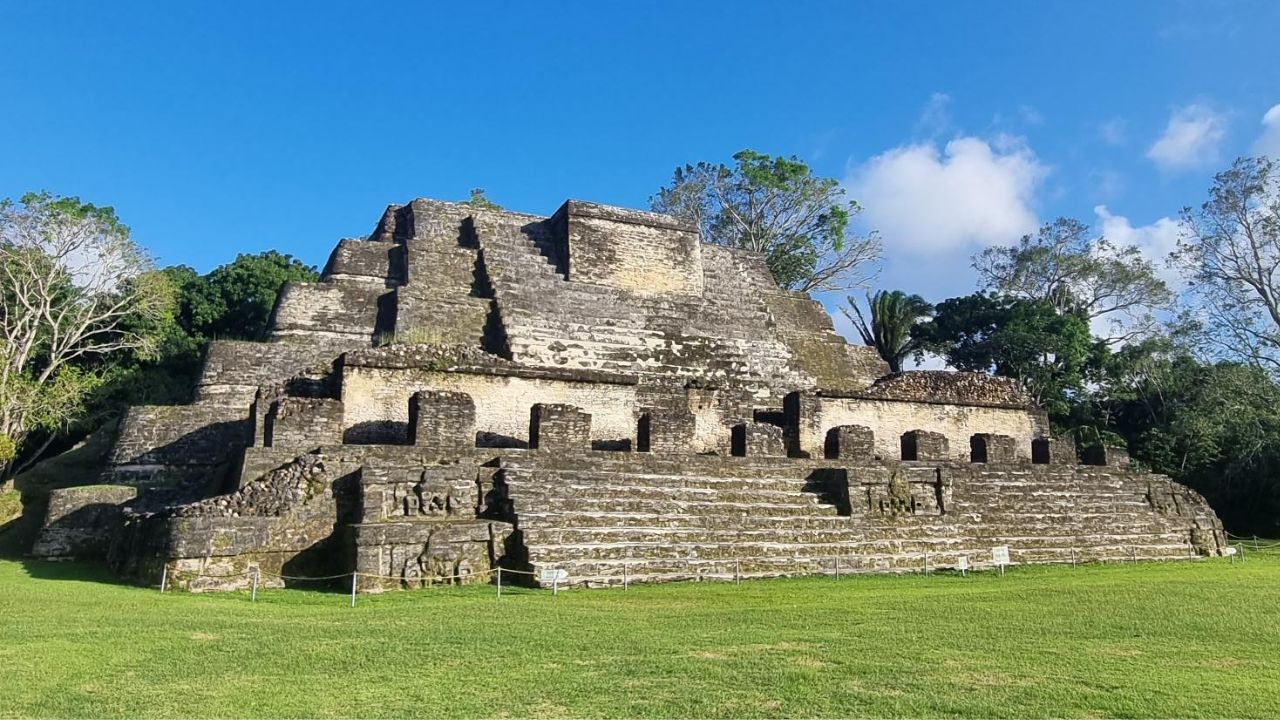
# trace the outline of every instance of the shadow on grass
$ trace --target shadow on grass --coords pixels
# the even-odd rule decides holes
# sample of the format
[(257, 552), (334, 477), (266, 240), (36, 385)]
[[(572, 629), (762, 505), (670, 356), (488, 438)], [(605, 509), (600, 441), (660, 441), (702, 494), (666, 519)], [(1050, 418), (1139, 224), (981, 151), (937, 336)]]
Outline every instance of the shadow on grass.
[(103, 584), (122, 586), (138, 586), (138, 584), (116, 575), (102, 563), (67, 561), (51, 561), (28, 558), (16, 559), (30, 577), (40, 579)]

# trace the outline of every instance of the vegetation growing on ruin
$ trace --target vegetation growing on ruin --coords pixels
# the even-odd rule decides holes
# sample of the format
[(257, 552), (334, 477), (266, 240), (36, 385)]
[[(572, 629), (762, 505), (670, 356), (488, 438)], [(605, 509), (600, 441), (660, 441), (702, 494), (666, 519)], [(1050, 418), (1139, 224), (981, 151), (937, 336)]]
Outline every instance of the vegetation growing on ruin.
[(796, 157), (772, 156), (747, 149), (733, 155), (733, 166), (701, 162), (676, 168), (670, 184), (660, 189), (651, 200), (651, 209), (677, 217), (698, 229), (705, 242), (762, 253), (777, 283), (784, 288), (813, 292), (859, 287), (871, 276), (881, 253), (881, 242), (875, 234), (857, 235), (850, 222), (862, 210), (856, 201), (845, 198), (845, 191), (838, 179), (815, 176), (809, 167)]
[(1280, 556), (1249, 553), (1247, 561), (1011, 569), (1008, 574), (878, 576), (636, 586), (629, 590), (549, 592), (507, 588), (499, 601), (490, 585), (361, 596), (353, 609), (342, 592), (262, 591), (254, 604), (246, 593), (192, 595), (112, 584), (99, 571), (66, 564), (0, 562), (0, 660), (6, 669), (0, 692), (1, 716), (516, 716), (769, 717), (806, 716), (1111, 717), (1231, 717), (1268, 715), (1280, 706), (1280, 682), (1273, 650), (1280, 641), (1280, 608), (1273, 599), (1280, 576)]

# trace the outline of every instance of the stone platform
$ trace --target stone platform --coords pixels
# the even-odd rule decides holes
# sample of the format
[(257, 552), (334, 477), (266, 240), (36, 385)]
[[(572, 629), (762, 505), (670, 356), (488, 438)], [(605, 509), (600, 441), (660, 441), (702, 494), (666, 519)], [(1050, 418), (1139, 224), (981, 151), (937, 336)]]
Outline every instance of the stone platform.
[(915, 372), (892, 375), (871, 349), (845, 343), (818, 302), (775, 285), (761, 256), (698, 242), (696, 231), (668, 217), (571, 200), (547, 218), (419, 199), (387, 210), (368, 238), (340, 240), (318, 283), (291, 283), (282, 290), (262, 342), (212, 342), (189, 406), (130, 408), (93, 489), (68, 493), (52, 507), (38, 553), (51, 558), (101, 554), (123, 575), (200, 590), (244, 587), (255, 573), (264, 584), (289, 584), (294, 577), (359, 576), (358, 590), (376, 591), (444, 582), (488, 582), (494, 569), (564, 569), (575, 584), (819, 573), (910, 571), (954, 566), (962, 555), (979, 567), (997, 544), (1010, 546), (1013, 563), (1192, 558), (1220, 554), (1225, 542), (1217, 517), (1198, 495), (1166, 479), (1131, 469), (1121, 448), (1076, 448), (1050, 434), (1045, 416), (1011, 380), (972, 373)]

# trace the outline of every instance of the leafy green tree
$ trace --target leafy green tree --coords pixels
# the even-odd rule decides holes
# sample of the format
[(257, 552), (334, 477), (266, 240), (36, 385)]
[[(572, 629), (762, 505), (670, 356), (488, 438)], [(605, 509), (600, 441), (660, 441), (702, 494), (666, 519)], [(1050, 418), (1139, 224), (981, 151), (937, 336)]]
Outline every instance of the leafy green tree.
[(1147, 357), (1130, 377), (1127, 391), (1109, 393), (1104, 401), (1112, 428), (1127, 440), (1134, 457), (1156, 472), (1164, 473), (1204, 494), (1229, 528), (1240, 534), (1255, 533), (1270, 536), (1280, 530), (1280, 388), (1265, 371), (1250, 365), (1231, 363), (1205, 364), (1186, 354)]
[(233, 262), (219, 267), (199, 280), (194, 278), (194, 271), (183, 267), (168, 269), (169, 277), (180, 283), (178, 324), (191, 335), (201, 341), (213, 339), (260, 339), (265, 333), (274, 304), (281, 289), (288, 282), (313, 282), (319, 278), (316, 269), (290, 256), (273, 250), (255, 254), (239, 254)]
[(852, 288), (866, 282), (882, 246), (875, 234), (860, 237), (851, 231), (850, 219), (861, 211), (858, 203), (844, 198), (844, 191), (837, 179), (816, 177), (808, 166), (797, 158), (776, 157), (745, 149), (733, 155), (734, 165), (699, 163), (676, 168), (671, 184), (660, 189), (651, 200), (651, 209), (677, 217), (698, 228), (703, 241), (763, 253), (776, 282), (784, 288), (812, 292)]
[(969, 296), (948, 299), (937, 305), (932, 319), (914, 326), (911, 335), (920, 348), (944, 357), (951, 366), (961, 370), (986, 372), (1018, 379), (1031, 396), (1054, 417), (1068, 417), (1073, 399), (1083, 391), (1086, 370), (1093, 347), (1088, 321), (1078, 313), (1061, 313), (1051, 302), (977, 293)]
[(846, 298), (847, 306), (841, 308), (842, 313), (848, 318), (860, 335), (865, 345), (873, 347), (894, 373), (901, 372), (904, 359), (921, 349), (920, 341), (912, 336), (911, 331), (918, 322), (932, 315), (933, 307), (918, 295), (908, 295), (900, 290), (890, 291), (878, 291), (873, 295), (867, 294), (868, 317), (864, 316), (856, 300), (851, 296)]
[(1094, 236), (1087, 225), (1071, 218), (1059, 218), (1041, 227), (1037, 235), (1025, 235), (1015, 246), (989, 248), (974, 256), (973, 263), (986, 289), (997, 293), (1050, 303), (1061, 313), (1077, 313), (1089, 320), (1103, 318), (1110, 326), (1108, 343), (1115, 344), (1151, 333), (1156, 325), (1155, 312), (1168, 306), (1173, 300), (1172, 292), (1136, 246), (1118, 246), (1106, 238)]
[[(148, 256), (135, 243), (112, 209), (44, 193), (29, 193), (17, 201), (0, 201), (0, 433), (14, 449), (8, 461), (0, 460), (0, 476), (6, 475), (17, 459), (38, 457), (59, 429), (79, 419), (88, 397), (102, 382), (109, 359), (123, 352), (153, 358), (158, 345), (155, 330), (172, 309), (172, 287), (165, 276), (155, 271)], [(34, 448), (28, 446), (33, 434), (43, 438)]]

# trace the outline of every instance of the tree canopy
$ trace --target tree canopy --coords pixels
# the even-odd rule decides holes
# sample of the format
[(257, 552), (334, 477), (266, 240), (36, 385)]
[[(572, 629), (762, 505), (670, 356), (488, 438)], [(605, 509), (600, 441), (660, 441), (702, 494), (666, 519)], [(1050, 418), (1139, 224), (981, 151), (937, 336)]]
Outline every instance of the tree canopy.
[(1036, 235), (1024, 235), (1015, 246), (989, 248), (974, 256), (973, 264), (984, 287), (990, 291), (1049, 303), (1061, 313), (1079, 313), (1088, 320), (1103, 318), (1109, 327), (1107, 341), (1114, 343), (1152, 332), (1156, 325), (1155, 312), (1167, 307), (1174, 297), (1169, 287), (1159, 276), (1153, 263), (1135, 246), (1119, 246), (1104, 237), (1094, 236), (1087, 225), (1071, 218), (1059, 218), (1041, 227)]
[(134, 243), (112, 209), (46, 193), (28, 193), (17, 201), (0, 200), (0, 435), (5, 457), (0, 458), (0, 476), (6, 472), (30, 434), (43, 431), (47, 438), (79, 415), (89, 394), (103, 381), (102, 360), (126, 351), (142, 357), (153, 357), (158, 344), (156, 331), (170, 315), (174, 291), (163, 274), (156, 272), (144, 251)]
[(1081, 392), (1093, 342), (1087, 319), (1080, 313), (1062, 313), (1049, 301), (981, 293), (949, 299), (937, 305), (932, 319), (914, 326), (912, 335), (921, 348), (944, 357), (949, 365), (960, 370), (989, 372), (1019, 380), (1031, 396), (1051, 413), (1065, 414), (1073, 398)]
[(232, 263), (220, 266), (202, 278), (189, 268), (182, 266), (166, 269), (166, 273), (179, 286), (178, 324), (191, 335), (201, 340), (218, 339), (259, 339), (264, 333), (280, 289), (288, 282), (312, 282), (319, 278), (316, 269), (289, 255), (273, 251), (254, 254), (239, 254)]
[(1186, 207), (1182, 214), (1183, 235), (1172, 258), (1190, 284), (1190, 315), (1202, 325), (1205, 340), (1217, 356), (1244, 361), (1280, 377), (1280, 168), (1269, 158), (1238, 158), (1231, 168), (1216, 175), (1208, 200), (1195, 210)]
[(869, 279), (875, 261), (880, 257), (881, 245), (875, 234), (860, 236), (852, 232), (849, 221), (861, 211), (856, 201), (846, 200), (839, 180), (815, 176), (807, 165), (796, 158), (776, 157), (745, 149), (733, 155), (733, 166), (703, 162), (676, 168), (671, 182), (650, 199), (653, 210), (677, 217), (698, 228), (703, 241), (762, 253), (776, 281), (784, 288), (811, 292), (853, 288)]

